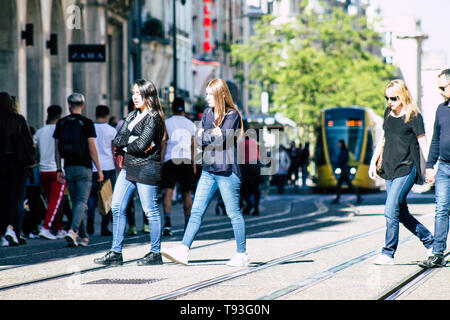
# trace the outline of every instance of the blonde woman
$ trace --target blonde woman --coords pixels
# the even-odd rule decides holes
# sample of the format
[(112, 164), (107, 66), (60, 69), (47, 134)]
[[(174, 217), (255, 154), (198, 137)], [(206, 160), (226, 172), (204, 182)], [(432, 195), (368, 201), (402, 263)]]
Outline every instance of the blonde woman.
[(188, 253), (192, 243), (200, 227), (202, 217), (217, 189), (219, 189), (226, 208), (226, 212), (231, 220), (236, 241), (237, 252), (232, 259), (228, 261), (227, 266), (243, 267), (248, 265), (248, 257), (246, 251), (245, 223), (239, 205), (241, 178), (241, 174), (237, 158), (237, 138), (242, 135), (243, 124), (241, 115), (233, 101), (226, 82), (221, 79), (214, 79), (209, 82), (206, 89), (206, 100), (209, 106), (204, 112), (202, 119), (202, 127), (196, 134), (196, 141), (205, 148), (203, 159), (203, 170), (197, 186), (189, 221), (181, 244), (161, 251), (162, 255), (175, 262), (188, 265)]
[(150, 81), (143, 79), (136, 81), (132, 88), (133, 94), (133, 101), (136, 109), (128, 115), (113, 142), (114, 146), (124, 154), (123, 167), (118, 176), (114, 189), (111, 208), (113, 216), (113, 236), (111, 249), (103, 257), (94, 259), (94, 263), (105, 265), (123, 265), (122, 248), (126, 224), (126, 208), (136, 189), (138, 191), (143, 210), (149, 221), (151, 246), (150, 252), (136, 263), (140, 266), (163, 264), (160, 252), (161, 224), (161, 219), (159, 207), (157, 200), (158, 188), (161, 178), (161, 144), (167, 137), (164, 121), (164, 116), (158, 96), (158, 92), (154, 84)]
[(380, 255), (372, 263), (381, 265), (392, 264), (399, 240), (399, 222), (419, 238), (427, 249), (428, 256), (430, 255), (433, 242), (433, 237), (429, 230), (413, 217), (409, 211), (406, 200), (408, 194), (414, 184), (423, 184), (424, 179), (420, 165), (420, 151), (427, 159), (429, 147), (425, 136), (423, 120), (419, 110), (414, 103), (408, 88), (402, 80), (393, 80), (386, 85), (385, 94), (387, 105), (384, 116), (383, 130), (384, 134), (378, 143), (371, 161), (369, 172), (370, 178), (375, 179), (377, 174), (377, 159), (381, 154), (382, 160), (381, 169), (378, 170), (378, 175), (386, 181), (386, 192), (387, 196), (385, 205), (386, 231), (385, 244)]

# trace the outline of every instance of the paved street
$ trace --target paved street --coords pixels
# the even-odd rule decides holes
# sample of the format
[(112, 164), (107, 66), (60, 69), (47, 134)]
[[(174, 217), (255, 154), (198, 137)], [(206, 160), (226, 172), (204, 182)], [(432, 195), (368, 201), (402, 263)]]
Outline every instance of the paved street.
[[(426, 258), (426, 250), (418, 240), (401, 225), (399, 247), (395, 257), (395, 265), (385, 266), (375, 266), (371, 262), (380, 251), (384, 242), (385, 220), (383, 214), (384, 192), (364, 195), (362, 204), (355, 206), (355, 195), (345, 194), (340, 205), (330, 205), (333, 194), (314, 194), (305, 190), (295, 195), (290, 188), (283, 196), (272, 192), (261, 202), (261, 216), (245, 216), (247, 235), (247, 250), (250, 260), (249, 268), (233, 268), (225, 265), (236, 249), (229, 218), (215, 214), (215, 202), (211, 203), (199, 233), (191, 248), (188, 266), (177, 265), (164, 259), (164, 264), (159, 266), (138, 267), (135, 262), (149, 251), (149, 235), (140, 233), (136, 236), (126, 237), (123, 254), (125, 262), (122, 267), (108, 268), (93, 264), (93, 259), (102, 255), (110, 248), (111, 238), (92, 235), (90, 247), (69, 248), (64, 240), (51, 241), (40, 239), (29, 240), (25, 246), (0, 248), (0, 300), (31, 300), (36, 299), (57, 300), (142, 300), (146, 299), (211, 300), (368, 300), (379, 299), (391, 289), (421, 270), (415, 263)], [(450, 270), (447, 266), (419, 276), (420, 281), (396, 294), (395, 299), (416, 300), (447, 300), (450, 296), (450, 287), (441, 285), (450, 281)], [(432, 231), (434, 224), (434, 195), (432, 191), (423, 193), (410, 193), (409, 198), (410, 210), (416, 218)], [(163, 237), (162, 246), (167, 247), (179, 242), (183, 233), (183, 221), (181, 205), (177, 204), (173, 211), (174, 236)], [(141, 211), (137, 209), (136, 220), (142, 224)]]

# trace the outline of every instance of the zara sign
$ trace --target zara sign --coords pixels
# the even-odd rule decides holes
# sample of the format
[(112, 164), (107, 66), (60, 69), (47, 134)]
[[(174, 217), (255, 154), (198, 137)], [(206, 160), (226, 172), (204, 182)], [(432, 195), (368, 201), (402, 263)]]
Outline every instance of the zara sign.
[(69, 45), (68, 48), (69, 62), (106, 62), (106, 45), (90, 45), (78, 44), (76, 45)]

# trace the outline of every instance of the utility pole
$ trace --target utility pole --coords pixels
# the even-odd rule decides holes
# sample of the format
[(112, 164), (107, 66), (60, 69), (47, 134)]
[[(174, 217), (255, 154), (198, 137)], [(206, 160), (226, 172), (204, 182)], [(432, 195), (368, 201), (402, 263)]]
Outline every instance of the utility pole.
[(173, 43), (173, 80), (172, 84), (173, 88), (173, 99), (176, 98), (177, 90), (177, 43), (176, 34), (177, 36), (176, 27), (176, 0), (173, 0), (173, 27), (172, 31)]
[[(173, 0), (173, 28), (172, 32), (173, 42), (173, 79), (172, 86), (173, 94), (173, 98), (171, 102), (176, 98), (177, 94), (177, 40), (176, 19), (176, 0)], [(181, 4), (184, 6), (186, 2), (186, 0), (181, 0)]]

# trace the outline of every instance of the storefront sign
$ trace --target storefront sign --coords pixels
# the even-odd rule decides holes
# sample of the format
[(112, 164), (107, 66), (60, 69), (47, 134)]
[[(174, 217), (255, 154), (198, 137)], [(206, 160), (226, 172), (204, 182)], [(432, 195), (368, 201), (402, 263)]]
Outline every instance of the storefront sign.
[(106, 62), (106, 45), (83, 45), (78, 44), (76, 45), (68, 45), (69, 62)]
[(203, 45), (203, 51), (205, 52), (209, 52), (212, 50), (211, 41), (212, 17), (211, 19), (211, 0), (204, 0), (204, 15), (203, 24), (205, 32), (205, 35)]

